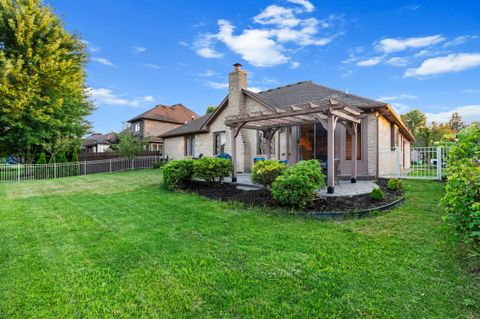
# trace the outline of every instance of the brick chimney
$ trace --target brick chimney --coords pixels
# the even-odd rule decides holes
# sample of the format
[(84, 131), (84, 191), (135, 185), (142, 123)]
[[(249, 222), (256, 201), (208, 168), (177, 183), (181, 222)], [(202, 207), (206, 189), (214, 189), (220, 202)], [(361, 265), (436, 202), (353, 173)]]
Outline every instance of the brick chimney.
[(247, 73), (242, 69), (242, 65), (239, 63), (232, 65), (235, 67), (234, 71), (229, 74), (229, 108), (236, 111), (233, 112), (240, 114), (246, 114), (246, 107), (245, 96), (241, 90), (247, 88)]

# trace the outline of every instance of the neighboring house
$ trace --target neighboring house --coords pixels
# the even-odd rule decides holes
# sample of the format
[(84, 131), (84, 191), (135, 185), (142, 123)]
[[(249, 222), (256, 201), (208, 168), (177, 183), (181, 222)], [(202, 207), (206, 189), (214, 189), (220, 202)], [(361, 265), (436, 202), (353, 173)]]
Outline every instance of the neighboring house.
[(170, 106), (162, 105), (158, 105), (151, 109), (129, 120), (131, 129), (138, 137), (148, 139), (148, 151), (157, 151), (163, 154), (163, 139), (159, 136), (168, 131), (191, 122), (199, 117), (197, 114), (188, 108), (181, 104), (177, 104)]
[[(384, 149), (389, 150), (396, 147), (409, 148), (411, 142), (415, 140), (413, 136), (390, 105), (377, 101), (312, 83), (311, 81), (300, 82), (277, 88), (256, 93), (247, 89), (247, 73), (241, 69), (241, 65), (236, 64), (233, 72), (229, 74), (229, 93), (220, 104), (215, 111), (187, 124), (164, 133), (165, 155), (172, 159), (188, 157), (198, 157), (199, 155), (214, 156), (222, 152), (232, 154), (232, 132), (238, 132), (236, 139), (236, 172), (249, 172), (255, 158), (259, 157), (286, 160), (291, 164), (301, 160), (318, 159), (326, 163), (330, 151), (339, 167), (340, 175), (353, 175), (354, 162), (358, 175), (374, 177), (379, 175), (379, 155)], [(356, 140), (356, 161), (352, 160), (353, 148)], [(406, 169), (411, 161), (405, 160), (401, 163)], [(266, 138), (272, 134), (270, 148)], [(313, 106), (318, 106), (318, 112), (314, 113)], [(283, 117), (282, 113), (288, 114), (293, 113), (288, 117)], [(329, 134), (329, 127), (333, 129), (334, 134)], [(354, 122), (355, 123), (356, 131), (352, 129)], [(354, 133), (358, 139), (352, 139)], [(293, 114), (299, 111), (300, 115)], [(384, 164), (381, 169), (386, 169)]]
[(98, 133), (94, 133), (82, 139), (82, 149), (87, 153), (101, 153), (105, 152), (110, 151), (110, 146), (117, 143), (117, 136), (113, 133), (104, 134)]

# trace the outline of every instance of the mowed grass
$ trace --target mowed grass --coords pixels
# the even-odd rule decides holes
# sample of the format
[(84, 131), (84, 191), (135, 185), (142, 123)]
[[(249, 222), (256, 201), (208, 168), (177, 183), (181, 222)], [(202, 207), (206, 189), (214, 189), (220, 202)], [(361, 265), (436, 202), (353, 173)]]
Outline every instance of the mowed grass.
[(132, 172), (0, 185), (0, 318), (55, 317), (126, 318), (130, 317), (193, 318), (248, 317), (431, 318), (477, 318), (480, 312), (479, 279), (465, 266), (465, 262), (444, 239), (439, 202), (443, 189), (442, 184), (430, 181), (405, 181), (406, 203), (392, 211), (375, 217), (340, 222), (322, 221), (260, 209), (245, 209), (237, 205), (220, 203), (189, 194), (172, 193), (160, 188), (161, 174), (157, 169)]

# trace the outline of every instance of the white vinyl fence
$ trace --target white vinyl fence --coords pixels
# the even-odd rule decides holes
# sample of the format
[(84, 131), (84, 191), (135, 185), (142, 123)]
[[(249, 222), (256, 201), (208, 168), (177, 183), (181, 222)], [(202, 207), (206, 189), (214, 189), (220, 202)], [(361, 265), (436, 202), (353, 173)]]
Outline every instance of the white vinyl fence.
[(0, 183), (17, 182), (32, 180), (50, 179), (94, 174), (101, 173), (107, 173), (148, 168), (152, 168), (154, 164), (163, 161), (162, 156), (157, 155), (153, 156), (139, 156), (132, 159), (124, 158), (101, 160), (78, 162), (43, 164), (0, 164)]
[(410, 148), (384, 148), (379, 150), (379, 160), (378, 166), (379, 177), (390, 177), (418, 179), (434, 179), (441, 180), (446, 166), (448, 154), (448, 149), (441, 147), (412, 147)]

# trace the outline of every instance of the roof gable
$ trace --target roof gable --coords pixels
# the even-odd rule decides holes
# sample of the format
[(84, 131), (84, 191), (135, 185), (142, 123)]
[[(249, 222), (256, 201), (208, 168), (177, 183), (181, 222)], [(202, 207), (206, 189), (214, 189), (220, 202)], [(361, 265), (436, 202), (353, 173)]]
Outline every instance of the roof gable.
[(162, 105), (158, 105), (151, 109), (129, 120), (128, 122), (133, 122), (144, 119), (160, 121), (182, 124), (192, 120), (192, 118), (199, 118), (198, 114), (181, 104), (176, 104), (171, 106)]

